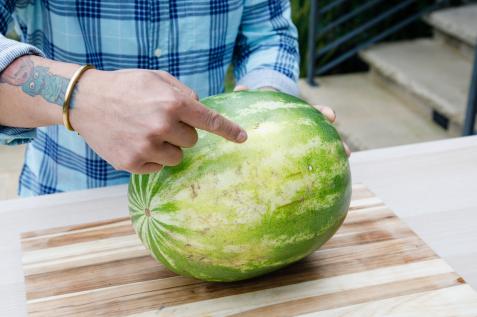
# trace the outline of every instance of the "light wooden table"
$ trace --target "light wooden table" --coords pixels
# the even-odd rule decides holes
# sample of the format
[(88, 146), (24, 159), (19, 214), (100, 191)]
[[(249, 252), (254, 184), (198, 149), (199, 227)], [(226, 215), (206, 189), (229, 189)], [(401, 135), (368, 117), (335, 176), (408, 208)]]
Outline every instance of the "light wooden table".
[[(431, 246), (441, 257), (445, 258), (468, 283), (477, 289), (477, 195), (475, 191), (475, 183), (477, 179), (477, 136), (462, 138), (355, 153), (351, 159), (353, 182), (364, 183), (381, 198)], [(2, 226), (0, 232), (0, 316), (22, 316), (26, 314), (19, 233), (32, 230), (103, 220), (127, 215), (126, 185), (114, 187), (0, 202), (0, 219)]]

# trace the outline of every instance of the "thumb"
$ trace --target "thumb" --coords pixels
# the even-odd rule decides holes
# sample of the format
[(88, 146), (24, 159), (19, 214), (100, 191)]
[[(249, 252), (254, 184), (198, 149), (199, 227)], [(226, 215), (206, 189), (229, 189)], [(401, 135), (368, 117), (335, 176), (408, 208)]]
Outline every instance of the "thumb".
[(243, 85), (238, 85), (234, 88), (234, 92), (242, 91), (246, 90), (250, 90), (249, 89), (247, 86)]

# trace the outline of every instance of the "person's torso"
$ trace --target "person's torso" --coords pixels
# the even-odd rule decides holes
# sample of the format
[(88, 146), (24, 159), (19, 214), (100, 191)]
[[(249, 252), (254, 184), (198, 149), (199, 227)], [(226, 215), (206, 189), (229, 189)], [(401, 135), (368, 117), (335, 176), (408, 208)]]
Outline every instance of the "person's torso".
[[(92, 0), (31, 0), (17, 2), (15, 19), (23, 40), (40, 48), (49, 59), (80, 64), (93, 64), (97, 69), (110, 70), (130, 68), (159, 69), (167, 71), (192, 88), (202, 97), (223, 92), (226, 70), (231, 61), (243, 11), (243, 0), (138, 0), (134, 1)], [(129, 174), (115, 170), (91, 150), (81, 137), (59, 126), (38, 129), (37, 136), (28, 148), (20, 181), (20, 194), (24, 196), (112, 185), (128, 182)]]

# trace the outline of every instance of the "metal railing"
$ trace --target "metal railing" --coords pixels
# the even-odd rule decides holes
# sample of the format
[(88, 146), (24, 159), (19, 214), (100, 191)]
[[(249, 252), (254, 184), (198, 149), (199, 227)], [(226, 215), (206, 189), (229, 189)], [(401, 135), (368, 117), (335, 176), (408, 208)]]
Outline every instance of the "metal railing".
[[(320, 17), (324, 16), (346, 4), (350, 0), (331, 0), (327, 1), (311, 0), (309, 20), (307, 63), (307, 83), (312, 86), (318, 86), (314, 78), (329, 72), (339, 65), (351, 58), (355, 57), (359, 51), (363, 50), (380, 41), (394, 34), (435, 10), (449, 6), (449, 0), (436, 0), (424, 5), (417, 6), (417, 0), (404, 0), (395, 2), (391, 4), (384, 0), (363, 0), (361, 4), (355, 6), (348, 12), (338, 15), (336, 19), (320, 24)], [(471, 82), (463, 135), (474, 134), (475, 116), (477, 112), (477, 48)], [(361, 19), (365, 21), (345, 33), (333, 38), (330, 42), (321, 41), (321, 47), (317, 49), (317, 42), (325, 36), (336, 30), (345, 23), (357, 18), (378, 7), (381, 8), (380, 12), (367, 19)], [(324, 64), (317, 66), (316, 61), (331, 56)], [(360, 37), (364, 32), (369, 32), (371, 37)], [(396, 19), (397, 15), (401, 18)]]
[[(320, 17), (345, 5), (348, 0), (333, 0), (328, 2), (316, 0), (311, 0), (311, 5), (309, 19), (307, 78), (307, 82), (311, 85), (315, 86), (318, 84), (314, 81), (314, 77), (325, 74), (335, 67), (347, 60), (353, 57), (360, 51), (392, 35), (434, 10), (448, 5), (448, 0), (437, 0), (415, 10), (411, 10), (410, 7), (416, 4), (417, 0), (407, 0), (399, 1), (393, 5), (389, 5), (389, 1), (381, 0), (368, 0), (355, 7), (350, 11), (341, 15), (334, 20), (330, 21), (325, 25), (320, 25)], [(367, 12), (385, 4), (383, 11), (361, 24), (352, 28), (351, 30), (327, 43), (317, 50), (316, 44), (318, 40), (328, 33), (334, 31), (342, 25), (350, 20), (358, 18)], [(344, 46), (352, 46), (339, 55), (333, 57), (323, 65), (316, 67), (316, 61), (334, 50), (339, 49)], [(378, 30), (382, 23), (388, 21), (404, 11), (413, 13), (382, 30)], [(372, 36), (363, 40), (356, 37), (367, 31), (371, 31)], [(325, 3), (324, 5), (320, 6), (321, 3)]]
[(475, 133), (474, 128), (475, 124), (475, 120), (477, 112), (477, 44), (474, 50), (474, 58), (472, 76), (469, 91), (467, 108), (464, 121), (463, 136), (472, 135)]

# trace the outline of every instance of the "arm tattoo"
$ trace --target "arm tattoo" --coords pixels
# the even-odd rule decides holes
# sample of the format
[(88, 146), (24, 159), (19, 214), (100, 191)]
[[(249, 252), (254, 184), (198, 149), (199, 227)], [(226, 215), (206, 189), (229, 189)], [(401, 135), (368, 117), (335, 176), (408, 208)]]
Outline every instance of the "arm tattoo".
[(66, 89), (69, 82), (69, 79), (50, 73), (48, 67), (40, 66), (35, 66), (30, 57), (17, 58), (7, 69), (0, 73), (0, 84), (8, 84), (21, 87), (22, 91), (31, 96), (40, 96), (49, 102), (59, 105), (63, 105)]

